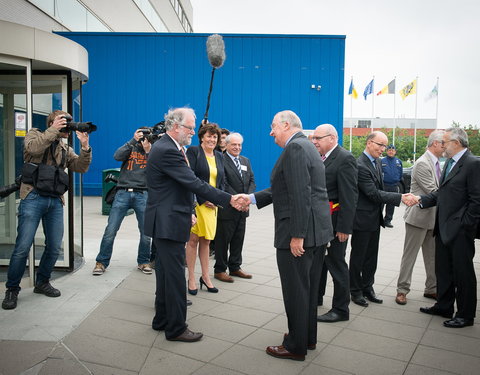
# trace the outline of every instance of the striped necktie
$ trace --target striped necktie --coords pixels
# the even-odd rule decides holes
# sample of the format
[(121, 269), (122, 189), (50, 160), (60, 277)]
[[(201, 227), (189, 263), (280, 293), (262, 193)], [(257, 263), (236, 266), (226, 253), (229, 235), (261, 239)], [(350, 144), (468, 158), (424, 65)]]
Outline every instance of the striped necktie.
[(242, 176), (242, 172), (240, 163), (238, 157), (235, 157), (234, 160), (236, 167), (240, 175), (241, 176)]

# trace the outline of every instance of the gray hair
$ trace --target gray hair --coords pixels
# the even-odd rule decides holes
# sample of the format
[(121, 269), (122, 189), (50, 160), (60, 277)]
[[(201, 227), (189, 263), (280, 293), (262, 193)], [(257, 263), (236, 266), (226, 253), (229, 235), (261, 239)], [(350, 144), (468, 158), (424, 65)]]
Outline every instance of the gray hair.
[(241, 143), (243, 143), (244, 140), (242, 135), (241, 134), (237, 132), (234, 132), (227, 135), (226, 140), (225, 138), (227, 144), (230, 143), (231, 138), (233, 137), (237, 137), (241, 139)]
[(450, 140), (457, 140), (461, 145), (461, 146), (465, 148), (468, 147), (468, 136), (466, 132), (462, 129), (458, 127), (450, 127), (445, 130), (445, 132), (450, 133)]
[(302, 123), (300, 119), (294, 112), (289, 110), (285, 110), (278, 113), (276, 114), (279, 116), (279, 120), (283, 122), (287, 122), (293, 127), (297, 128), (302, 129)]
[(434, 130), (430, 135), (427, 142), (427, 147), (431, 147), (435, 141), (440, 142), (443, 140), (443, 136), (444, 132), (443, 130)]
[(338, 138), (338, 133), (336, 129), (333, 125), (327, 123), (325, 124), (318, 125), (316, 129), (322, 128), (327, 130), (327, 134), (329, 135), (333, 135), (334, 137)]
[(164, 116), (165, 121), (165, 125), (166, 131), (172, 130), (174, 124), (184, 125), (186, 121), (187, 115), (192, 115), (195, 120), (196, 116), (194, 110), (190, 108), (186, 107), (181, 108), (169, 109), (168, 113)]

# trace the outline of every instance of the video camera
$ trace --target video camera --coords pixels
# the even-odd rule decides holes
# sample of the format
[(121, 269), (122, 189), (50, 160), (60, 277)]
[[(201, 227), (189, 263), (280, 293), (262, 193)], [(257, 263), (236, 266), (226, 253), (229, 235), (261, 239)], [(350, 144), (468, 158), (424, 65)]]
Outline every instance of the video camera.
[(77, 131), (90, 133), (97, 130), (97, 126), (95, 125), (91, 122), (72, 122), (73, 118), (69, 115), (63, 115), (62, 118), (64, 118), (67, 122), (67, 126), (59, 131), (64, 132)]
[(138, 130), (143, 133), (143, 137), (139, 141), (142, 142), (146, 139), (152, 144), (156, 142), (159, 139), (166, 133), (165, 123), (166, 122), (162, 121), (151, 127), (149, 127), (143, 128)]
[(18, 191), (20, 188), (22, 176), (21, 175), (16, 178), (14, 183), (13, 184), (1, 187), (0, 188), (0, 198), (5, 198), (14, 192)]

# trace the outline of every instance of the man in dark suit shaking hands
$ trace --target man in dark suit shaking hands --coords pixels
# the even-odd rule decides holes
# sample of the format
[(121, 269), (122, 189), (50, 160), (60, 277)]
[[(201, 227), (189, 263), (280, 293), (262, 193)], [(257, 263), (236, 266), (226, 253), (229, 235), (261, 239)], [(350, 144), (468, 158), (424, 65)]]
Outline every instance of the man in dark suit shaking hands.
[(338, 144), (338, 132), (332, 124), (323, 124), (316, 128), (312, 137), (312, 141), (320, 154), (325, 166), (326, 184), (330, 205), (331, 217), (335, 238), (330, 242), (322, 269), (319, 291), (319, 300), (324, 296), (328, 270), (332, 276), (334, 284), (334, 292), (331, 310), (317, 318), (318, 321), (328, 323), (349, 320), (349, 309), (350, 295), (348, 266), (345, 260), (346, 249), (349, 236), (352, 232), (354, 216), (358, 197), (357, 178), (357, 164), (354, 156)]
[[(248, 211), (244, 212), (240, 212), (232, 207), (228, 206), (223, 208), (219, 209), (218, 215), (217, 230), (215, 240), (215, 260), (214, 277), (220, 281), (229, 282), (234, 282), (232, 276), (248, 279), (253, 278), (251, 275), (242, 270), (242, 251), (246, 227), (246, 219), (248, 216)], [(239, 154), (241, 153), (243, 142), (243, 138), (241, 134), (237, 133), (231, 133), (226, 138), (226, 149), (224, 155), (225, 191), (231, 194), (245, 193), (249, 194), (254, 192), (256, 187), (253, 173), (249, 159)], [(228, 266), (230, 275), (225, 272)]]
[(293, 111), (283, 111), (276, 114), (271, 125), (270, 135), (274, 137), (275, 143), (284, 149), (271, 172), (271, 188), (250, 195), (251, 202), (261, 208), (273, 203), (275, 222), (275, 230), (274, 245), (277, 250), (277, 260), (289, 330), (284, 336), (282, 346), (267, 346), (266, 353), (275, 357), (304, 361), (308, 349), (315, 349), (317, 340), (317, 306), (319, 279), (325, 251), (326, 245), (333, 237), (328, 198), (325, 182), (325, 170), (319, 154), (315, 147), (302, 132), (302, 124), (298, 116)]
[(476, 310), (477, 298), (477, 284), (473, 261), (475, 250), (475, 238), (480, 221), (480, 158), (473, 155), (468, 151), (468, 136), (462, 128), (450, 128), (445, 130), (443, 137), (443, 142), (445, 149), (445, 155), (449, 158), (445, 164), (440, 180), (440, 186), (438, 190), (426, 195), (421, 195), (420, 202), (422, 209), (437, 205), (436, 220), (434, 229), (435, 243), (435, 271), (437, 279), (437, 301), (433, 307), (420, 308), (420, 312), (451, 318), (453, 314), (455, 300), (457, 304), (457, 312), (454, 318), (443, 322), (444, 326), (452, 328), (460, 328), (473, 325)]
[(185, 243), (189, 240), (191, 226), (194, 221), (193, 210), (194, 204), (193, 193), (206, 199), (217, 205), (225, 207), (236, 202), (234, 196), (214, 188), (197, 177), (189, 166), (183, 147), (190, 144), (195, 131), (195, 112), (189, 108), (177, 108), (169, 111), (165, 116), (166, 134), (153, 145), (148, 159), (146, 172), (149, 195), (145, 213), (145, 233), (152, 238), (157, 250), (155, 266), (156, 274), (156, 297), (155, 301), (156, 313), (151, 326), (156, 330), (164, 330), (167, 340), (176, 341), (192, 342), (200, 340), (203, 335), (189, 330), (186, 324), (186, 286), (184, 266), (185, 262)]

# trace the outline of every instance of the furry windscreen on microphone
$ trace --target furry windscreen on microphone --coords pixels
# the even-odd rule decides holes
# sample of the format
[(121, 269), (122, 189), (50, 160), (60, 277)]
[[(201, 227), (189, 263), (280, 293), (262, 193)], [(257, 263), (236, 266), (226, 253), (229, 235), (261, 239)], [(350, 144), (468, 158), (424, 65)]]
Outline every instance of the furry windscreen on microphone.
[(213, 34), (208, 37), (206, 43), (208, 60), (213, 68), (218, 68), (222, 67), (226, 58), (225, 51), (225, 47), (224, 42), (222, 36), (217, 34)]

